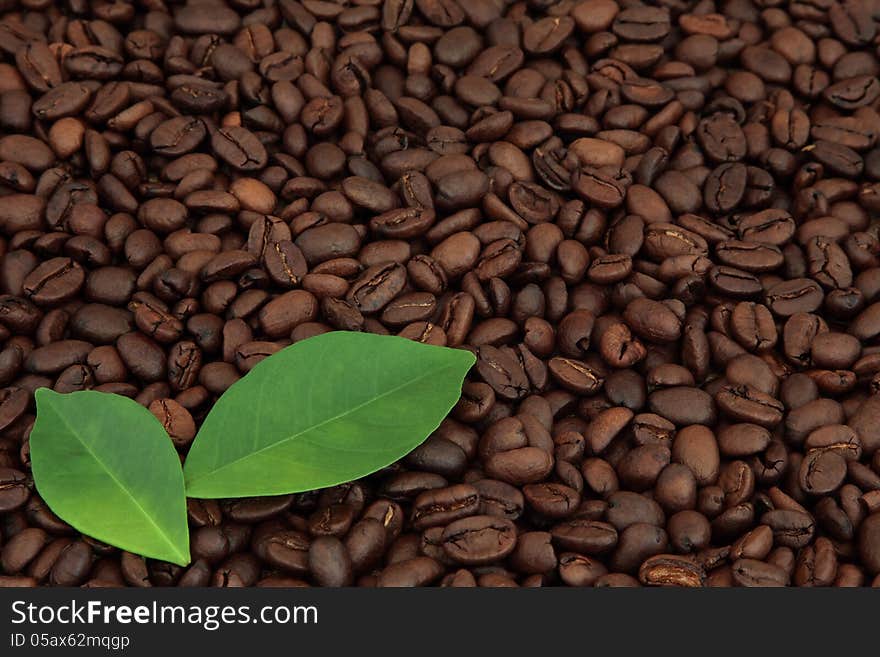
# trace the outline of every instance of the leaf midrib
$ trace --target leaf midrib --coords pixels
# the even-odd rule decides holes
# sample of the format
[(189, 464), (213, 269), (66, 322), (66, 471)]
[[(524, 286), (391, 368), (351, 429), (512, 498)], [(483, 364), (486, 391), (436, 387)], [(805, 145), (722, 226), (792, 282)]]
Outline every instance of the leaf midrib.
[(181, 553), (167, 535), (165, 531), (161, 528), (139, 502), (126, 488), (107, 465), (80, 436), (64, 415), (58, 412), (56, 408), (50, 403), (50, 407), (54, 413), (70, 432), (107, 474), (113, 482), (135, 506), (147, 520), (150, 524), (175, 555), (183, 561), (188, 561), (187, 555)]
[[(430, 376), (435, 375), (446, 370), (455, 368), (455, 364), (449, 364), (424, 373), (419, 376), (388, 389), (382, 393), (344, 411), (310, 426), (296, 433), (244, 455), (185, 482), (187, 488), (204, 479), (215, 475), (219, 472), (232, 467), (257, 455), (276, 448), (283, 444), (290, 442), (307, 433), (340, 419), (357, 411), (403, 388)], [(184, 475), (186, 480), (186, 473), (184, 467)]]

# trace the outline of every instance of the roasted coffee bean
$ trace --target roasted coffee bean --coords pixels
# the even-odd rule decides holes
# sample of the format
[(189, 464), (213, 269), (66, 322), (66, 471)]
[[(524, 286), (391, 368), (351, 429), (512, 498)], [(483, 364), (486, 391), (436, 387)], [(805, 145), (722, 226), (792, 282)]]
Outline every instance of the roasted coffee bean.
[(847, 466), (843, 456), (831, 449), (813, 449), (804, 457), (799, 470), (799, 482), (801, 487), (805, 492), (816, 495), (830, 493), (837, 489), (843, 482), (846, 476)]
[(753, 352), (767, 350), (775, 346), (777, 339), (777, 331), (772, 315), (767, 307), (761, 304), (742, 302), (735, 306), (730, 318), (729, 329), (733, 337), (746, 349)]
[(814, 532), (814, 523), (812, 518), (805, 512), (797, 510), (783, 509), (776, 509), (767, 512), (761, 518), (762, 523), (769, 525), (773, 532), (775, 544), (795, 549), (805, 546), (812, 540)]
[(204, 123), (196, 117), (178, 116), (169, 119), (161, 123), (153, 129), (149, 136), (151, 147), (165, 156), (177, 156), (186, 154), (193, 150), (202, 142), (206, 135), (206, 129)]
[(730, 424), (720, 431), (717, 436), (719, 448), (722, 454), (728, 457), (741, 457), (764, 452), (771, 440), (771, 435), (767, 429), (756, 424), (746, 423)]
[(101, 304), (85, 304), (78, 309), (71, 319), (69, 326), (72, 333), (78, 337), (86, 339), (98, 344), (104, 344), (113, 343), (120, 336), (131, 331), (134, 327), (131, 314), (124, 310)]
[(480, 497), (479, 512), (484, 515), (494, 515), (511, 520), (519, 518), (524, 508), (524, 497), (520, 490), (513, 486), (504, 482), (491, 479), (481, 479), (471, 484), (478, 490)]
[(747, 170), (746, 166), (738, 162), (722, 164), (715, 168), (706, 180), (703, 192), (705, 205), (711, 211), (717, 213), (724, 213), (729, 212), (736, 208), (742, 200), (746, 192), (747, 186)]
[(429, 557), (420, 556), (415, 557), (390, 564), (379, 573), (376, 582), (377, 587), (404, 587), (427, 586), (439, 578), (443, 572), (443, 567), (439, 562)]
[(677, 386), (669, 388), (658, 390), (650, 394), (648, 398), (648, 406), (652, 411), (678, 425), (701, 424), (712, 425), (716, 417), (715, 403), (710, 395), (699, 388), (683, 386)]
[(179, 447), (188, 445), (195, 438), (196, 428), (193, 418), (188, 410), (172, 399), (159, 399), (149, 404), (149, 409), (162, 424), (172, 441)]
[(20, 573), (38, 556), (50, 539), (48, 534), (42, 529), (34, 527), (28, 527), (11, 537), (5, 544), (0, 555), (0, 563), (5, 573), (10, 574)]
[(531, 574), (538, 575), (550, 572), (558, 566), (558, 559), (552, 543), (552, 536), (547, 532), (539, 531), (523, 532), (518, 538), (516, 547), (510, 558), (510, 564), (517, 571), (526, 575)]
[(245, 128), (236, 126), (229, 128), (223, 128), (214, 133), (211, 142), (212, 148), (217, 155), (234, 168), (243, 171), (259, 170), (266, 166), (267, 154), (264, 146), (254, 134)]
[(762, 289), (759, 279), (751, 273), (728, 266), (717, 266), (710, 269), (707, 277), (710, 284), (720, 293), (733, 298), (747, 298), (752, 297), (760, 293)]
[(735, 561), (732, 565), (732, 579), (737, 586), (752, 587), (772, 587), (787, 586), (789, 582), (789, 574), (780, 566), (755, 559), (743, 558)]
[(116, 343), (116, 347), (126, 367), (131, 373), (144, 382), (155, 382), (164, 378), (167, 371), (166, 357), (161, 347), (147, 336), (137, 332), (131, 332), (119, 337)]
[(530, 391), (530, 384), (522, 365), (515, 354), (503, 349), (486, 345), (477, 348), (477, 371), (484, 381), (492, 387), (496, 394), (505, 399), (514, 400), (524, 397)]
[(547, 452), (537, 447), (527, 446), (496, 453), (488, 457), (486, 461), (486, 472), (491, 476), (507, 483), (518, 485), (542, 481), (553, 468), (553, 459)]
[(587, 395), (597, 392), (601, 387), (604, 381), (600, 373), (584, 362), (573, 359), (556, 357), (550, 360), (548, 364), (549, 371), (553, 377), (561, 386), (578, 394)]
[(381, 521), (370, 518), (365, 518), (352, 527), (345, 540), (346, 548), (350, 556), (354, 573), (365, 571), (378, 562), (381, 557), (386, 544), (386, 533)]
[(651, 556), (664, 553), (668, 545), (668, 539), (665, 531), (659, 527), (644, 523), (635, 523), (625, 528), (620, 534), (617, 546), (611, 558), (611, 564), (614, 570), (625, 571), (637, 571), (640, 565)]
[(68, 258), (53, 258), (34, 269), (23, 281), (23, 291), (25, 296), (38, 305), (58, 305), (69, 300), (78, 293), (85, 281), (85, 273), (82, 267), (76, 262)]
[(715, 482), (718, 476), (720, 460), (719, 449), (712, 431), (704, 426), (693, 425), (682, 428), (677, 434), (674, 440), (671, 453), (671, 459), (675, 462), (684, 464), (690, 469), (699, 484), (704, 486)]
[(315, 512), (309, 519), (308, 524), (308, 528), (311, 534), (315, 536), (341, 536), (345, 534), (351, 525), (353, 520), (353, 510), (349, 506), (342, 504), (335, 504)]
[(565, 518), (574, 512), (580, 502), (580, 496), (577, 491), (565, 485), (552, 483), (530, 484), (523, 487), (523, 494), (529, 506), (541, 515), (553, 518)]
[(7, 513), (15, 510), (23, 506), (29, 499), (31, 492), (31, 485), (25, 474), (12, 468), (5, 467), (0, 469), (0, 512)]
[(690, 587), (700, 587), (705, 585), (706, 579), (706, 573), (703, 567), (690, 558), (676, 555), (656, 555), (644, 561), (639, 570), (639, 579), (644, 585)]
[(455, 561), (469, 565), (476, 565), (492, 562), (509, 554), (517, 543), (514, 525), (508, 520), (493, 516), (478, 516), (455, 520), (444, 529), (441, 538), (441, 543), (447, 555)]
[(877, 551), (877, 534), (880, 529), (880, 514), (874, 513), (865, 518), (861, 525), (859, 531), (859, 554), (867, 569), (871, 573), (875, 575), (880, 571), (880, 556)]
[(575, 170), (572, 175), (571, 180), (572, 189), (580, 196), (594, 205), (601, 208), (615, 208), (623, 203), (631, 179), (627, 173), (622, 170), (609, 166), (598, 168), (587, 166)]
[(314, 320), (318, 311), (317, 301), (312, 294), (303, 290), (295, 290), (285, 293), (270, 301), (259, 310), (258, 317), (261, 328), (269, 338), (279, 338), (287, 335), (300, 324)]
[(729, 240), (718, 243), (715, 248), (716, 257), (724, 264), (742, 270), (757, 273), (772, 271), (779, 268), (784, 262), (784, 257), (780, 249), (773, 245), (754, 242), (749, 242), (734, 240)]
[(344, 544), (337, 538), (333, 536), (320, 536), (312, 541), (308, 553), (308, 563), (309, 569), (316, 581), (323, 586), (346, 586), (351, 584), (352, 576), (352, 566), (350, 558)]
[(390, 264), (376, 265), (365, 270), (361, 276), (352, 284), (345, 298), (363, 313), (371, 313), (380, 310), (392, 300), (404, 287), (407, 273), (401, 264)]
[(714, 162), (722, 162), (737, 161), (743, 159), (746, 154), (747, 142), (742, 130), (730, 114), (718, 112), (702, 120), (697, 127), (697, 137), (707, 156)]
[(0, 428), (5, 429), (21, 418), (28, 408), (29, 402), (28, 390), (15, 386), (0, 389)]
[(479, 492), (473, 487), (466, 484), (461, 484), (450, 488), (424, 492), (415, 500), (412, 520), (414, 528), (421, 529), (434, 526), (444, 526), (454, 520), (476, 513), (479, 508), (480, 499)]
[(749, 422), (770, 428), (774, 427), (782, 421), (784, 408), (783, 404), (771, 396), (747, 384), (741, 385), (726, 385), (716, 395), (716, 402), (723, 413), (735, 420)]
[[(62, 340), (31, 350), (24, 363), (25, 370), (31, 372), (39, 374), (57, 374), (71, 365), (84, 363), (93, 345), (87, 342), (79, 340)], [(10, 410), (18, 405), (18, 396), (12, 394), (16, 388), (8, 388), (9, 394), (7, 400)]]
[(571, 519), (554, 526), (551, 532), (554, 543), (565, 549), (595, 556), (605, 554), (612, 550), (616, 544), (618, 536), (617, 530), (611, 525), (605, 522), (582, 519)]
[(681, 319), (668, 307), (663, 304), (640, 296), (629, 303), (624, 311), (624, 318), (632, 330), (642, 337), (653, 342), (669, 342), (678, 339), (681, 334)]

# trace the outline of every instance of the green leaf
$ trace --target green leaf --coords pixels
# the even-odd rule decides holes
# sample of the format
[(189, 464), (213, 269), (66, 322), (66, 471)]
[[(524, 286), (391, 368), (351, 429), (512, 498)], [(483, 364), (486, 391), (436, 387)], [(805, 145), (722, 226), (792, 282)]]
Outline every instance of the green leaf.
[(190, 562), (186, 504), (182, 470), (176, 450), (161, 424), (149, 411), (132, 400), (118, 395), (89, 391), (61, 394), (43, 388), (36, 391), (37, 419), (29, 438), (33, 476), (39, 493), (54, 512), (79, 531), (117, 547), (145, 556), (185, 565)]
[(458, 400), (463, 378), (476, 359), (469, 351), (431, 346), (397, 337), (340, 331), (320, 335), (287, 347), (259, 363), (218, 400), (201, 427), (183, 468), (189, 497), (207, 498), (276, 495), (327, 487), (360, 478), (389, 465), (419, 445), (438, 425)]

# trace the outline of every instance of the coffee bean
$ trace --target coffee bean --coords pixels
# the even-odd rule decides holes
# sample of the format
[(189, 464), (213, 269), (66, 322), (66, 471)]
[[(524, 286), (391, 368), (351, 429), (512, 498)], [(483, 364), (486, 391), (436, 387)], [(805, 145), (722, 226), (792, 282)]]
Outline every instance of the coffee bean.
[(131, 332), (119, 337), (116, 343), (116, 347), (127, 369), (138, 378), (145, 382), (152, 382), (157, 381), (165, 377), (167, 370), (165, 354), (159, 345), (141, 333)]
[(24, 473), (12, 468), (0, 468), (0, 511), (6, 513), (17, 509), (24, 505), (30, 497), (31, 487)]
[(667, 342), (677, 340), (681, 333), (681, 320), (667, 307), (661, 303), (641, 297), (630, 302), (624, 312), (624, 318), (632, 330), (645, 339), (656, 342)]
[(814, 521), (806, 512), (795, 510), (777, 509), (765, 513), (760, 520), (769, 526), (773, 532), (775, 543), (786, 547), (797, 548), (802, 547), (811, 541), (814, 531)]
[(233, 127), (218, 130), (212, 137), (212, 148), (216, 154), (231, 166), (239, 170), (246, 171), (258, 170), (264, 167), (267, 161), (267, 154), (265, 148), (253, 133), (242, 127)]
[(150, 143), (153, 149), (164, 155), (173, 157), (188, 153), (197, 147), (202, 142), (206, 135), (206, 131), (203, 121), (194, 117), (181, 116), (168, 119), (157, 126), (150, 134)]
[(277, 297), (265, 305), (259, 312), (259, 320), (261, 327), (267, 336), (274, 338), (289, 335), (292, 330), (302, 323), (312, 321), (316, 316), (318, 308), (316, 298), (311, 294), (302, 290), (293, 290)]
[(309, 570), (321, 586), (343, 586), (350, 585), (352, 576), (351, 569), (351, 561), (343, 543), (338, 538), (331, 536), (322, 536), (313, 540), (309, 548), (308, 557)]
[(526, 485), (523, 489), (523, 494), (529, 506), (542, 515), (553, 518), (564, 518), (573, 513), (580, 501), (580, 496), (576, 490), (562, 484), (545, 483)]
[(617, 531), (612, 525), (599, 521), (580, 519), (571, 519), (554, 526), (551, 532), (554, 543), (565, 549), (596, 556), (605, 554), (615, 547), (618, 536)]
[(91, 548), (83, 541), (72, 541), (61, 551), (52, 567), (49, 579), (50, 583), (55, 586), (74, 586), (84, 582), (91, 568), (93, 556)]
[(769, 395), (747, 384), (735, 386), (725, 386), (716, 394), (716, 401), (720, 410), (735, 420), (749, 422), (770, 428), (774, 427), (782, 421), (784, 408), (781, 402)]
[(509, 520), (491, 516), (475, 516), (454, 521), (444, 529), (441, 539), (442, 547), (450, 557), (458, 562), (472, 565), (490, 562), (507, 555), (514, 549), (516, 542), (514, 526)]
[(708, 274), (708, 281), (718, 292), (733, 298), (745, 298), (752, 297), (760, 293), (762, 289), (759, 279), (751, 273), (728, 266), (717, 266), (710, 268)]
[(738, 586), (751, 587), (776, 587), (789, 585), (789, 576), (784, 569), (779, 566), (754, 559), (739, 559), (732, 564), (732, 574), (733, 580)]
[(713, 424), (716, 416), (715, 403), (710, 395), (704, 391), (697, 388), (684, 386), (679, 386), (655, 391), (649, 395), (648, 404), (652, 411), (679, 425), (698, 424)]
[(6, 428), (15, 422), (24, 414), (28, 407), (29, 403), (29, 397), (28, 393), (25, 389), (17, 387), (7, 387), (0, 390), (0, 428)]
[(363, 313), (371, 313), (380, 310), (400, 292), (405, 284), (406, 272), (403, 266), (398, 264), (382, 264), (368, 268), (363, 273), (350, 287), (346, 299)]
[(718, 440), (719, 448), (724, 455), (730, 457), (740, 457), (763, 452), (770, 443), (771, 436), (767, 429), (758, 425), (749, 423), (730, 424), (718, 433)]
[(524, 532), (519, 536), (514, 551), (511, 555), (510, 560), (511, 565), (518, 571), (524, 574), (543, 574), (553, 570), (558, 564), (558, 559), (549, 533), (541, 531)]
[(465, 484), (461, 484), (447, 488), (424, 492), (415, 499), (412, 521), (415, 528), (420, 529), (435, 526), (442, 526), (460, 518), (476, 513), (480, 503), (480, 495), (476, 488)]
[(472, 483), (479, 493), (479, 513), (485, 515), (494, 515), (511, 520), (519, 518), (524, 508), (524, 498), (520, 490), (513, 486), (501, 481), (490, 479), (482, 479)]
[(799, 483), (805, 492), (813, 494), (827, 494), (837, 489), (843, 482), (846, 476), (846, 462), (842, 456), (834, 451), (819, 448), (811, 450), (803, 460), (799, 472)]
[(20, 573), (33, 561), (49, 541), (49, 535), (42, 529), (34, 527), (28, 527), (9, 539), (5, 544), (0, 555), (0, 563), (5, 573), (10, 574)]
[(652, 556), (663, 553), (668, 545), (668, 539), (665, 531), (659, 527), (644, 523), (636, 523), (629, 526), (621, 532), (615, 551), (611, 558), (611, 565), (615, 570), (624, 571), (636, 571), (642, 563)]
[(25, 370), (39, 374), (55, 374), (59, 373), (71, 365), (84, 363), (93, 345), (87, 342), (79, 340), (62, 340), (32, 350), (25, 361)]
[(115, 342), (117, 338), (133, 329), (132, 314), (124, 310), (101, 304), (85, 304), (71, 317), (70, 330), (77, 336), (98, 344), (107, 344)]
[(777, 330), (772, 316), (768, 308), (762, 304), (741, 302), (734, 307), (730, 320), (730, 330), (736, 340), (745, 348), (750, 351), (762, 351), (772, 348), (777, 342)]
[(23, 281), (23, 289), (25, 296), (38, 305), (58, 305), (70, 299), (78, 293), (85, 281), (85, 272), (79, 264), (68, 258), (53, 258), (34, 269)]
[(696, 133), (701, 145), (709, 158), (715, 162), (725, 162), (742, 160), (746, 153), (746, 140), (742, 130), (730, 115), (726, 113), (718, 112), (700, 121)]
[(189, 411), (173, 399), (160, 399), (151, 403), (149, 407), (150, 412), (160, 421), (171, 439), (178, 446), (186, 446), (194, 439), (196, 431), (195, 423)]
[(717, 258), (724, 264), (738, 269), (755, 273), (775, 270), (784, 263), (784, 257), (779, 248), (773, 245), (754, 242), (747, 242), (735, 240), (728, 240), (716, 244), (715, 251)]
[(656, 555), (644, 561), (639, 570), (639, 579), (643, 584), (657, 586), (700, 587), (705, 585), (706, 574), (703, 568), (696, 562), (686, 557), (675, 555)]
[(601, 208), (613, 208), (619, 206), (623, 201), (631, 179), (628, 174), (622, 170), (609, 166), (598, 168), (586, 166), (576, 170), (572, 175), (571, 180), (572, 189), (580, 196), (591, 203)]
[(441, 564), (432, 558), (421, 556), (411, 558), (388, 565), (378, 576), (376, 585), (380, 587), (406, 587), (425, 586), (430, 584), (440, 577), (443, 571)]
[(585, 395), (595, 393), (602, 386), (604, 379), (599, 373), (584, 362), (573, 359), (556, 357), (550, 360), (548, 364), (551, 375), (563, 387), (577, 393)]

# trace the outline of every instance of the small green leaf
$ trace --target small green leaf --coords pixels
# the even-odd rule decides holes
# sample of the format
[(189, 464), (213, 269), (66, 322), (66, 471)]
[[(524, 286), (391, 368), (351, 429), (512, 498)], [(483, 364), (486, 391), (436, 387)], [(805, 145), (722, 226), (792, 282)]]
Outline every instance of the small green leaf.
[(89, 391), (61, 394), (43, 388), (36, 391), (37, 419), (30, 436), (32, 471), (37, 489), (52, 511), (79, 531), (117, 547), (145, 556), (185, 565), (190, 561), (185, 493), (180, 461), (171, 441), (160, 423), (149, 411), (132, 400), (118, 395)]
[(276, 495), (327, 487), (362, 477), (389, 465), (416, 447), (435, 429), (459, 398), (463, 378), (476, 359), (469, 351), (424, 345), (403, 338), (342, 331), (327, 333), (292, 345), (260, 362), (220, 398), (204, 422), (189, 453), (184, 469), (188, 496), (206, 498)]

